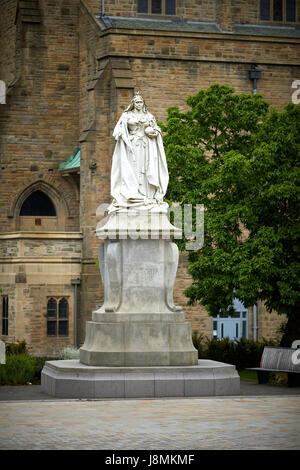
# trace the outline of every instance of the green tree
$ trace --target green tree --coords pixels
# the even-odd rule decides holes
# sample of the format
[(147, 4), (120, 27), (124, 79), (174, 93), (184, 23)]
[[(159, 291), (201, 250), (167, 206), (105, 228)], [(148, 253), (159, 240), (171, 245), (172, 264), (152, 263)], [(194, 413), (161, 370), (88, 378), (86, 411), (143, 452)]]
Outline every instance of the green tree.
[[(280, 314), (285, 313), (288, 317), (288, 323), (283, 342), (290, 344), (291, 339), (300, 338), (299, 291), (299, 193), (300, 105), (289, 104), (282, 112), (271, 109), (266, 101), (259, 95), (235, 94), (233, 88), (216, 84), (205, 90), (201, 90), (186, 100), (191, 109), (183, 113), (176, 107), (168, 108), (167, 124), (162, 126), (170, 176), (168, 195), (169, 200), (192, 205), (205, 204), (204, 244), (201, 250), (189, 252), (189, 269), (193, 282), (186, 291), (190, 304), (198, 301), (205, 306), (210, 314), (231, 310), (234, 297), (238, 297), (248, 308), (259, 300), (263, 301), (269, 311), (274, 310)], [(292, 334), (287, 333), (292, 324)]]

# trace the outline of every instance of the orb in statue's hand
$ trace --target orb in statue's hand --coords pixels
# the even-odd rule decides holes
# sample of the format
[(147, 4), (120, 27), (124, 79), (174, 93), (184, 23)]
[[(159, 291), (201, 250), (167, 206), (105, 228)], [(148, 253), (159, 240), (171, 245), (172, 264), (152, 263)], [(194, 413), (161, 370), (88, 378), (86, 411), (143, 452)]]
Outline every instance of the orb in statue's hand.
[(154, 127), (148, 126), (147, 128), (146, 126), (145, 133), (148, 137), (153, 138), (157, 136), (158, 135), (158, 131), (153, 128)]

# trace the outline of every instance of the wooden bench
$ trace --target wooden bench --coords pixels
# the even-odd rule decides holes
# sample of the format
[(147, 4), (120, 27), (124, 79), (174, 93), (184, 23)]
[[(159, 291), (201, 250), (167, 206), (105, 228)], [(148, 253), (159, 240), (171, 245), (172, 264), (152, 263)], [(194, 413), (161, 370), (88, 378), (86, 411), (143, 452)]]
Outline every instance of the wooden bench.
[[(293, 363), (292, 358), (293, 353), (298, 349), (296, 348), (281, 347), (265, 346), (264, 349), (259, 368), (248, 368), (245, 370), (254, 370), (257, 372), (258, 384), (264, 384), (268, 383), (269, 379), (269, 372), (283, 372), (288, 374), (288, 387), (295, 387), (300, 386), (300, 364)], [(300, 352), (298, 356), (300, 356)]]

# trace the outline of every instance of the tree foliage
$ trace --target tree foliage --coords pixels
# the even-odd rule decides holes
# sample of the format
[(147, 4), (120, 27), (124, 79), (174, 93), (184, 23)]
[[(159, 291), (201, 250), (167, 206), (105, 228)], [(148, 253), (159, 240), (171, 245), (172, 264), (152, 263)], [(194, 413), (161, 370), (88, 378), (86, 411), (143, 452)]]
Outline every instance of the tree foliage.
[(300, 106), (291, 103), (281, 112), (271, 109), (268, 103), (259, 95), (235, 94), (233, 88), (215, 84), (206, 90), (202, 90), (187, 99), (190, 110), (181, 113), (178, 107), (169, 108), (166, 125), (162, 125), (170, 178), (167, 198), (182, 204), (205, 204), (204, 244), (201, 250), (189, 252), (189, 269), (193, 282), (186, 292), (190, 302), (200, 301), (212, 315), (230, 310), (234, 297), (238, 297), (248, 308), (258, 300), (264, 301), (268, 310), (286, 314), (291, 317), (299, 313), (299, 190)]

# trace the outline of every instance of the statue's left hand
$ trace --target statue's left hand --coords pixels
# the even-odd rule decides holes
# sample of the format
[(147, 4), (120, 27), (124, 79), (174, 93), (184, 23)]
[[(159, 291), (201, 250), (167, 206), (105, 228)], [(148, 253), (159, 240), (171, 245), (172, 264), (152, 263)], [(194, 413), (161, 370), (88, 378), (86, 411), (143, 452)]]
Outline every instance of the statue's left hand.
[(154, 133), (150, 133), (149, 132), (148, 137), (153, 138), (157, 137), (158, 133), (157, 131), (152, 132)]
[(151, 138), (153, 138), (157, 137), (158, 133), (158, 131), (150, 126), (145, 129), (145, 131), (146, 135)]

